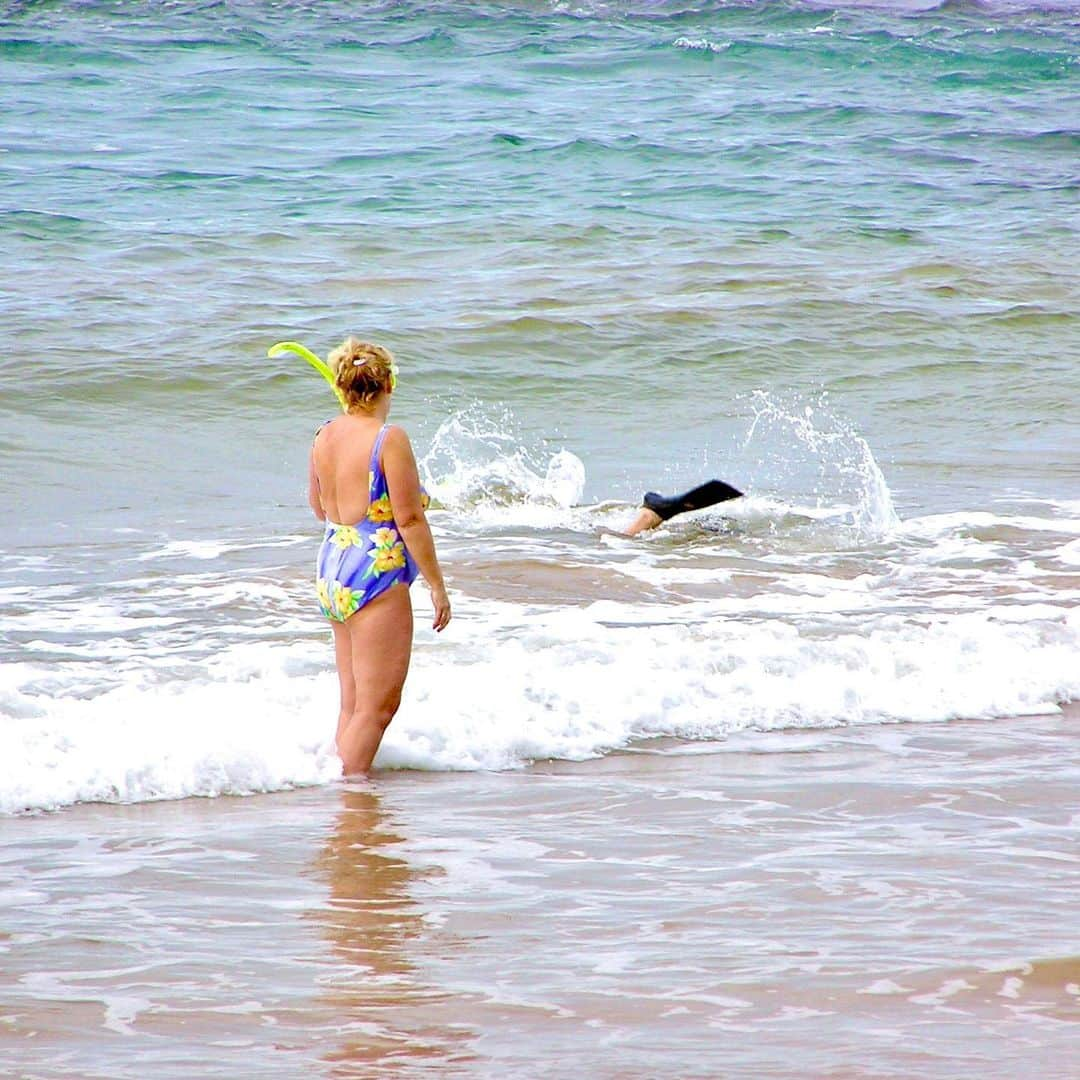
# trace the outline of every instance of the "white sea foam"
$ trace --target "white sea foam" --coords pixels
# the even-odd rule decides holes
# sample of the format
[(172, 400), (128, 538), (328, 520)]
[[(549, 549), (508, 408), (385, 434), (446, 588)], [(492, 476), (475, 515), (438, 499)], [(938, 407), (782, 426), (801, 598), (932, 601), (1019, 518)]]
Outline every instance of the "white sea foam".
[(1057, 558), (1062, 562), (1068, 565), (1073, 566), (1080, 565), (1080, 539), (1066, 544), (1059, 548), (1057, 552)]
[(1029, 532), (1047, 532), (1074, 535), (1080, 534), (1080, 513), (1072, 517), (1041, 517), (1025, 515), (1000, 515), (987, 511), (969, 511), (932, 515), (906, 520), (902, 526), (902, 532), (908, 536), (935, 539), (949, 534), (964, 535), (974, 531), (992, 532), (1007, 529), (1019, 530)]
[(171, 558), (186, 558), (204, 560), (215, 559), (226, 553), (273, 547), (287, 547), (306, 542), (309, 539), (305, 536), (285, 536), (269, 541), (265, 539), (249, 542), (243, 542), (224, 540), (171, 540), (159, 547), (138, 555), (140, 561)]
[[(332, 705), (333, 688), (317, 678), (289, 675), (293, 648), (261, 648), (256, 657), (246, 645), (224, 653), (197, 678), (162, 681), (150, 659), (122, 684), (94, 694), (85, 668), (68, 673), (25, 665), (4, 667), (0, 684), (0, 712), (6, 715), (0, 734), (0, 811), (57, 807), (80, 801), (132, 802), (197, 795), (244, 794), (330, 780), (339, 770), (323, 724), (311, 721), (314, 701), (323, 719)], [(99, 687), (109, 683), (99, 675)]]
[(676, 39), (673, 43), (674, 48), (692, 51), (702, 51), (712, 53), (721, 53), (731, 48), (731, 42), (715, 42), (706, 38), (692, 38), (683, 36)]
[[(1080, 611), (1046, 606), (1024, 614), (1010, 607), (912, 620), (885, 614), (859, 621), (720, 618), (707, 602), (657, 610), (605, 601), (586, 607), (525, 611), (516, 604), (473, 601), (445, 638), (422, 631), (402, 710), (389, 731), (377, 762), (383, 767), (453, 770), (516, 768), (539, 758), (585, 759), (654, 735), (717, 740), (737, 731), (832, 728), (837, 725), (1005, 716), (1053, 711), (1059, 702), (1080, 697)], [(0, 684), (0, 809), (54, 808), (78, 801), (129, 801), (256, 792), (331, 781), (339, 768), (331, 744), (337, 689), (328, 646), (320, 636), (294, 644), (251, 643), (223, 649), (182, 680), (162, 677), (165, 656), (129, 672), (120, 684), (111, 683), (85, 663), (68, 670), (28, 664), (7, 666)]]

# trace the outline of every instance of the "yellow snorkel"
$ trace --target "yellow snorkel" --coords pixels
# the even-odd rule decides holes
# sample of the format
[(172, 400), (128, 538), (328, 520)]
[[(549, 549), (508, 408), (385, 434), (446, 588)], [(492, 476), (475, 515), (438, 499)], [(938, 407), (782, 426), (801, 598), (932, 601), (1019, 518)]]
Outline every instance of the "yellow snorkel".
[[(326, 362), (321, 359), (310, 350), (298, 343), (290, 341), (284, 341), (272, 345), (267, 352), (268, 357), (272, 358), (287, 352), (293, 353), (301, 357), (325, 379), (335, 394), (343, 411), (348, 411), (346, 402), (342, 393), (336, 384), (334, 374)], [(397, 381), (397, 363), (391, 365), (391, 375), (390, 382), (391, 390), (396, 389)]]
[(311, 365), (327, 382), (334, 392), (344, 412), (348, 409), (343, 395), (336, 384), (333, 373), (327, 364), (315, 354), (305, 347), (295, 342), (285, 341), (272, 345), (267, 352), (268, 357), (272, 358), (287, 352), (293, 353), (301, 357)]

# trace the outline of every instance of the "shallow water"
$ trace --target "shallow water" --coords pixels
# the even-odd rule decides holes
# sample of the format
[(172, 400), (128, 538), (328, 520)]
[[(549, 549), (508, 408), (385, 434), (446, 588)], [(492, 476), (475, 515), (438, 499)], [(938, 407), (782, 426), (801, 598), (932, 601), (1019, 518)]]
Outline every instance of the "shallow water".
[(553, 764), (517, 773), (387, 775), (371, 786), (323, 788), (256, 799), (102, 807), (0, 824), (0, 849), (7, 871), (0, 1049), (26, 1078), (144, 1076), (262, 1076), (524, 1076), (764, 1076), (1011, 1077), (1029, 1069), (1054, 1080), (1068, 1078), (1080, 1004), (1080, 964), (1072, 934), (1075, 888), (1073, 717), (907, 727), (737, 737), (721, 748), (667, 741), (582, 765)]

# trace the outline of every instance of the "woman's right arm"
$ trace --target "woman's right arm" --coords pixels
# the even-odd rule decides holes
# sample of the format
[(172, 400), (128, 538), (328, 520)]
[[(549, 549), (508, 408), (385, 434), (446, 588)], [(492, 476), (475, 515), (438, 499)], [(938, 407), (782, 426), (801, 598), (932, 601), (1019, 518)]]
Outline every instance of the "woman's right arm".
[(433, 605), (435, 610), (433, 628), (438, 631), (444, 629), (451, 617), (449, 601), (435, 549), (434, 541), (421, 501), (421, 490), (415, 458), (407, 436), (403, 430), (392, 426), (386, 434), (382, 450), (382, 461), (395, 521), (408, 550), (415, 560), (431, 591)]
[(313, 443), (309, 459), (309, 505), (319, 521), (326, 521), (326, 513), (321, 501), (320, 487), (314, 457), (314, 445)]

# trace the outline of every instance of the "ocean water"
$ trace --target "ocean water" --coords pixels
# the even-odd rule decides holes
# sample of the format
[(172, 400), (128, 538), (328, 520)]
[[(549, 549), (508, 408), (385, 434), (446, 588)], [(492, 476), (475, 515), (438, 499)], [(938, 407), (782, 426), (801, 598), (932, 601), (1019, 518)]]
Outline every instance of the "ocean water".
[[(1075, 728), (1080, 712), (1080, 10), (1065, 2), (692, 3), (688, 0), (483, 3), (24, 0), (0, 6), (0, 1074), (29, 1080), (465, 1077), (1016, 1079), (1073, 1080), (1078, 1000)], [(455, 611), (446, 633), (431, 633), (426, 590), (414, 587), (418, 641), (402, 707), (367, 783), (340, 784), (333, 746), (337, 677), (311, 582), (321, 530), (306, 505), (307, 447), (336, 400), (302, 360), (265, 351), (288, 338), (324, 354), (350, 332), (388, 344), (402, 367), (392, 417), (408, 430), (437, 509), (430, 514)], [(649, 488), (673, 494), (715, 475), (747, 495), (632, 540), (616, 535)]]
[[(310, 433), (336, 404), (302, 361), (264, 355), (273, 341), (295, 338), (324, 354), (349, 331), (389, 344), (403, 369), (392, 417), (408, 429), (440, 509), (431, 514), (456, 613), (445, 636), (421, 630), (404, 705), (378, 760), (386, 768), (513, 771), (541, 759), (593, 759), (663, 736), (706, 747), (737, 733), (979, 718), (982, 739), (1019, 714), (1053, 713), (1080, 696), (1080, 260), (1077, 171), (1080, 16), (1072, 5), (557, 3), (482, 4), (9, 3), (0, 19), (5, 122), (0, 146), (2, 513), (0, 524), (0, 810), (264, 791), (333, 780), (335, 677), (310, 583), (318, 532), (304, 501)], [(672, 493), (716, 475), (748, 495), (632, 542), (611, 535), (649, 487)], [(421, 625), (428, 597), (413, 591)]]

